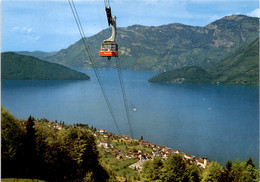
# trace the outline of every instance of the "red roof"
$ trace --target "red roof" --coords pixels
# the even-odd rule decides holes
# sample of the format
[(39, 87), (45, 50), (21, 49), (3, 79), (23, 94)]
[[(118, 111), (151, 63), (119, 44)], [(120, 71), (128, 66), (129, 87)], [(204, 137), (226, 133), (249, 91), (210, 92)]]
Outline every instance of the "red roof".
[(198, 158), (197, 161), (202, 164), (204, 164), (204, 159), (200, 158)]

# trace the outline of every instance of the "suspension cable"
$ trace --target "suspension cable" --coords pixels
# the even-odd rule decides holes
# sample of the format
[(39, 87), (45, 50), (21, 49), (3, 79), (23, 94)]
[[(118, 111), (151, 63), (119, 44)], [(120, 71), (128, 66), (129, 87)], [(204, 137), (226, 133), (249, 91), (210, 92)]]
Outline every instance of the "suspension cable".
[(109, 0), (104, 0), (104, 3), (105, 7), (110, 7), (110, 5)]
[(112, 108), (107, 96), (106, 92), (99, 74), (93, 58), (90, 51), (88, 44), (85, 38), (85, 34), (77, 12), (77, 10), (73, 1), (74, 0), (68, 0), (69, 4), (73, 14), (75, 20), (80, 34), (86, 51), (88, 55), (95, 73), (95, 77), (96, 76), (102, 92), (106, 102), (106, 104), (109, 110), (115, 125), (117, 130), (121, 136), (121, 133), (118, 126), (114, 113), (112, 112)]
[(120, 61), (118, 57), (116, 57), (116, 63), (118, 71), (119, 78), (120, 82), (121, 89), (123, 97), (124, 105), (126, 114), (129, 127), (131, 136), (133, 139), (133, 131), (131, 119), (130, 115), (129, 110), (127, 99), (126, 92), (125, 93), (125, 88), (122, 74)]
[[(118, 57), (116, 57), (116, 63), (118, 71), (119, 78), (121, 89), (122, 94), (123, 96), (124, 106), (127, 118), (128, 125), (130, 130), (130, 134), (133, 139), (133, 132), (131, 119), (130, 115), (129, 110), (125, 88), (122, 74), (120, 62)], [(107, 15), (108, 22), (108, 26), (111, 25), (112, 25), (112, 16), (111, 9), (110, 5), (109, 0), (104, 0), (105, 8)]]

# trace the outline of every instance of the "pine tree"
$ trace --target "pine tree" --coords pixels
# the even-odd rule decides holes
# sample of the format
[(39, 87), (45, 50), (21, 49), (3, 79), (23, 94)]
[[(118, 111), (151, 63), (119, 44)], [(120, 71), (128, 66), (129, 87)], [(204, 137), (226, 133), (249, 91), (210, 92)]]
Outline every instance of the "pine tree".
[(33, 178), (36, 172), (37, 165), (36, 163), (37, 159), (36, 144), (36, 132), (34, 126), (34, 118), (30, 115), (25, 125), (26, 127), (26, 134), (24, 144), (25, 167), (26, 171), (25, 172), (26, 177)]
[(249, 159), (246, 164), (246, 166), (250, 165), (254, 168), (255, 168), (255, 164), (254, 166), (253, 161), (251, 157), (249, 157)]

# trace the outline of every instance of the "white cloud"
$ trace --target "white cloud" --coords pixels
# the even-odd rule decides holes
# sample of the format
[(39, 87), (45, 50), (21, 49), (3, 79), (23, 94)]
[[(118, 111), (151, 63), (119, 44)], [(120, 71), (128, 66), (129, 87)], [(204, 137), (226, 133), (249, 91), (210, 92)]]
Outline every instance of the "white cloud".
[(17, 33), (15, 34), (21, 35), (22, 38), (23, 36), (23, 42), (34, 41), (38, 40), (40, 37), (39, 35), (35, 34), (35, 32), (32, 27), (23, 27), (15, 26), (13, 27), (12, 27), (11, 31)]
[(23, 32), (26, 32), (27, 31), (27, 27), (24, 27), (20, 29), (22, 33)]
[(27, 32), (30, 33), (32, 32), (33, 28), (27, 28)]
[(15, 31), (19, 29), (20, 28), (16, 26), (12, 28), (11, 31)]
[(250, 16), (255, 17), (259, 17), (260, 19), (260, 8), (258, 8), (254, 10), (251, 12), (247, 14)]
[(41, 37), (39, 36), (38, 36), (33, 39), (36, 40), (37, 40)]
[(211, 16), (209, 20), (211, 21), (209, 22), (212, 22), (221, 18), (222, 18), (222, 17), (218, 15), (215, 15)]
[(27, 34), (32, 33), (33, 33), (33, 28), (29, 27), (23, 27), (16, 26), (12, 27), (11, 31), (21, 32), (24, 33), (29, 33)]

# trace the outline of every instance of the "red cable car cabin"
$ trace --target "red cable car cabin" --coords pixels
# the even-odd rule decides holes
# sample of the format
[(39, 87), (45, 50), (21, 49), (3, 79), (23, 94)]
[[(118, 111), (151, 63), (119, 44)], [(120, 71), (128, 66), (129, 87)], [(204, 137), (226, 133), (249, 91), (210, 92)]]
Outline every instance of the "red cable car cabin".
[(117, 57), (118, 55), (118, 45), (115, 43), (111, 43), (105, 42), (101, 44), (100, 45), (100, 56), (103, 57)]

